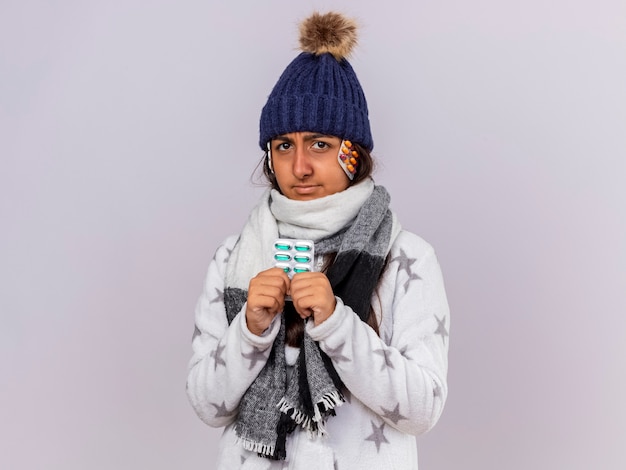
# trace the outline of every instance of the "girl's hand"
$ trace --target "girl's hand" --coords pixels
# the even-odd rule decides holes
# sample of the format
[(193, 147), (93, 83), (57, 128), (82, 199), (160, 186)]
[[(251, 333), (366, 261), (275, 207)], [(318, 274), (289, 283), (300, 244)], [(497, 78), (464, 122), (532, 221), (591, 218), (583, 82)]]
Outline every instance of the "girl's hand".
[(249, 285), (246, 310), (245, 314), (248, 329), (254, 334), (260, 336), (269, 326), (275, 316), (284, 310), (285, 297), (289, 289), (290, 281), (285, 272), (279, 268), (272, 268), (261, 272), (251, 279)]
[(291, 281), (290, 293), (293, 303), (295, 309), (302, 318), (305, 319), (312, 316), (316, 327), (324, 321), (333, 313), (336, 306), (336, 300), (329, 281), (325, 274), (319, 272), (297, 273)]

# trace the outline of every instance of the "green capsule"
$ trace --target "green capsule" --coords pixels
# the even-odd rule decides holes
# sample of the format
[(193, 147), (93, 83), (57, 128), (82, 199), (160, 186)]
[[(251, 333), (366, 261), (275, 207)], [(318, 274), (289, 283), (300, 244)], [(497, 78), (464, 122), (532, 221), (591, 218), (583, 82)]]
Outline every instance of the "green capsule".
[(308, 267), (304, 266), (298, 266), (294, 267), (294, 273), (299, 273), (310, 272), (310, 270)]
[(276, 263), (275, 267), (277, 267), (283, 269), (285, 273), (289, 274), (291, 271), (290, 265), (286, 263)]
[(311, 251), (312, 248), (310, 244), (306, 243), (298, 243), (300, 244), (296, 244), (295, 247), (296, 250), (301, 252), (306, 251)]
[(284, 243), (278, 242), (276, 243), (275, 243), (274, 247), (278, 250), (286, 251), (291, 249), (291, 245), (287, 243)]
[(291, 256), (288, 254), (284, 254), (278, 253), (274, 255), (274, 259), (278, 261), (289, 261), (291, 260)]
[(310, 256), (304, 255), (295, 255), (294, 258), (295, 261), (299, 263), (306, 263), (310, 262), (311, 259)]

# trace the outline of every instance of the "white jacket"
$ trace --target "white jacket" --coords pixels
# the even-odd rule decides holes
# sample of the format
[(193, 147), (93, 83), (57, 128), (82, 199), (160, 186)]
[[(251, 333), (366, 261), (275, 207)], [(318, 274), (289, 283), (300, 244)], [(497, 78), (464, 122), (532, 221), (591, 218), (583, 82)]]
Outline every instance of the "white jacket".
[(429, 431), (440, 417), (447, 395), (447, 365), (449, 313), (441, 271), (432, 247), (417, 235), (402, 230), (392, 244), (389, 260), (371, 302), (379, 323), (380, 337), (337, 297), (337, 308), (326, 321), (316, 327), (310, 321), (306, 327), (309, 334), (329, 357), (348, 390), (346, 403), (336, 409), (336, 416), (327, 420), (327, 436), (310, 438), (306, 432), (298, 429), (287, 437), (287, 461), (273, 461), (243, 449), (234, 431), (238, 402), (264, 366), (279, 328), (276, 320), (260, 338), (246, 328), (245, 305), (229, 327), (226, 317), (223, 295), (226, 261), (238, 237), (229, 237), (218, 249), (209, 267), (203, 292), (198, 302), (195, 317), (196, 327), (187, 385), (189, 399), (199, 417), (210, 426), (225, 427), (217, 457), (218, 469), (326, 469), (353, 470), (371, 469), (400, 470), (417, 469), (417, 453), (415, 436)]

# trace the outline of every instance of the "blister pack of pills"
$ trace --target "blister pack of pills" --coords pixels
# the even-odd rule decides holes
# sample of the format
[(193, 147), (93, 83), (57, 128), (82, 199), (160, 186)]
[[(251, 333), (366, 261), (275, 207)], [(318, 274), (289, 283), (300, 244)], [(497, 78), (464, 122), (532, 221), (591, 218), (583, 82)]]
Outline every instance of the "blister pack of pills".
[(357, 170), (356, 169), (358, 162), (359, 155), (352, 143), (350, 140), (345, 140), (341, 143), (338, 155), (338, 161), (340, 165), (350, 180), (353, 180)]
[(294, 274), (314, 271), (314, 242), (310, 240), (294, 239), (287, 239), (281, 238), (275, 240), (272, 248), (274, 253), (273, 258), (274, 262), (274, 266), (283, 269), (288, 276), (292, 278)]

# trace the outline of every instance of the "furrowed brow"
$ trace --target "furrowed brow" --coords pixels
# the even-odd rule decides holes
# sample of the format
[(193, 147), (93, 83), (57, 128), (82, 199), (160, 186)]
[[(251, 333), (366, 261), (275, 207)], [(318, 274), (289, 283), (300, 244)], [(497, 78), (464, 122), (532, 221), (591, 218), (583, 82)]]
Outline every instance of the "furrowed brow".
[(323, 134), (315, 133), (311, 133), (313, 134), (306, 134), (303, 138), (304, 141), (307, 142), (315, 140), (322, 138), (333, 138), (334, 136)]
[(280, 135), (278, 136), (277, 136), (272, 139), (273, 141), (277, 141), (284, 142), (292, 144), (294, 143), (293, 139), (290, 138), (285, 135)]

